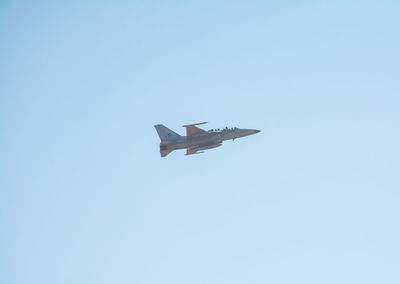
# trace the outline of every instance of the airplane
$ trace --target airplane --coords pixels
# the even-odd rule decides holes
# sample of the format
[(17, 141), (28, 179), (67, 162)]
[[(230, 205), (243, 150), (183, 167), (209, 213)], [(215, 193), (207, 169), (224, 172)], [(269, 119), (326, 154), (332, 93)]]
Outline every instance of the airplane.
[(174, 150), (182, 149), (186, 149), (186, 155), (205, 153), (202, 151), (222, 146), (223, 141), (232, 139), (233, 140), (260, 132), (261, 130), (232, 128), (225, 127), (224, 129), (214, 129), (206, 131), (196, 126), (205, 124), (208, 122), (202, 122), (200, 123), (184, 125), (182, 126), (186, 128), (186, 136), (182, 136), (178, 134), (161, 124), (154, 125), (161, 141), (160, 144), (160, 153), (161, 157), (165, 157)]

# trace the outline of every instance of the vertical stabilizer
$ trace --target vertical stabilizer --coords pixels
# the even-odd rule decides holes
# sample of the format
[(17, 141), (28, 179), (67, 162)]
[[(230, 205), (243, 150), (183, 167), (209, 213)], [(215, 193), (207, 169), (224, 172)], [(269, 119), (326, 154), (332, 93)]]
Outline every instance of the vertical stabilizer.
[(181, 140), (183, 137), (173, 131), (161, 124), (159, 124), (154, 126), (156, 129), (161, 141), (174, 141)]

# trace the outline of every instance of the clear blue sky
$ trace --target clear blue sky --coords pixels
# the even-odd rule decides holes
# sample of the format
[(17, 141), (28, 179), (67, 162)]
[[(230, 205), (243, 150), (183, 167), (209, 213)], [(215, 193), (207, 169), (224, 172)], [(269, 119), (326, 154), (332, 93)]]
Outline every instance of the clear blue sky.
[[(0, 284), (123, 283), (146, 284), (230, 283), (400, 283), (400, 18), (398, 1), (308, 1), (164, 1), (123, 1), (113, 4), (109, 1), (88, 2), (1, 1), (0, 10)], [(235, 141), (201, 155), (185, 156), (183, 151), (174, 152), (164, 159), (159, 156), (159, 139), (152, 125), (162, 123), (183, 135), (182, 124), (209, 121), (206, 129), (228, 126), (262, 129), (259, 134)]]

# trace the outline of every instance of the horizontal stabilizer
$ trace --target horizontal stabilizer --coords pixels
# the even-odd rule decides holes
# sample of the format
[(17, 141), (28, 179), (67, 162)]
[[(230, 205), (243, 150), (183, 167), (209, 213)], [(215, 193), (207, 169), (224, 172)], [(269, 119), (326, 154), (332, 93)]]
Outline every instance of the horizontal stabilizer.
[(161, 157), (165, 157), (166, 156), (174, 150), (160, 150), (160, 153)]

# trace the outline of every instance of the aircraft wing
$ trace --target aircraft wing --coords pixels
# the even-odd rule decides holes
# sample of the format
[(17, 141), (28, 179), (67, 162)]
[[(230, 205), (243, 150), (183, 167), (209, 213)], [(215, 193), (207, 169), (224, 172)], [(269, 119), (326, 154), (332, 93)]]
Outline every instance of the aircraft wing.
[[(186, 155), (190, 155), (195, 154), (199, 151), (206, 150), (214, 148), (221, 146), (222, 146), (222, 143), (209, 143), (205, 144), (201, 144), (193, 147), (187, 148), (187, 150)], [(203, 153), (201, 152), (200, 152), (198, 153)]]
[[(191, 148), (187, 148), (186, 155), (188, 155), (197, 154), (198, 150), (199, 149)], [(201, 153), (203, 152), (198, 152)]]
[(209, 132), (204, 130), (197, 127), (197, 125), (199, 125), (207, 123), (208, 122), (201, 122), (203, 123), (191, 124), (182, 126), (186, 128), (186, 134), (187, 138), (189, 138), (193, 136), (204, 135), (211, 135)]

